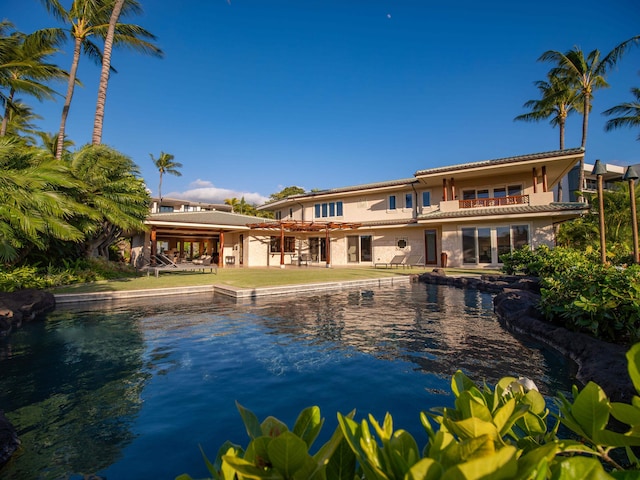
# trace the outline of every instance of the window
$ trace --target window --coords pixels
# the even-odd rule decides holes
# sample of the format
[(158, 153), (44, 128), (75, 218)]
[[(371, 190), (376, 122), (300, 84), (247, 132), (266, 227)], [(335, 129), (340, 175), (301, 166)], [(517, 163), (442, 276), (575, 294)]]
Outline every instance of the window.
[(289, 218), (293, 218), (293, 208), (289, 208)]
[(388, 198), (388, 206), (389, 210), (395, 210), (396, 208), (396, 196), (394, 195), (390, 195)]
[(512, 226), (513, 248), (515, 250), (520, 248), (530, 243), (529, 238), (529, 232), (528, 225), (516, 225)]
[(487, 189), (482, 189), (477, 191), (477, 198), (480, 199), (489, 198), (489, 190)]
[(529, 225), (513, 225), (509, 226), (469, 228), (461, 228), (462, 237), (463, 259), (463, 263), (469, 264), (488, 263), (496, 264), (501, 262), (500, 257), (511, 252), (516, 249), (529, 244)]
[(398, 249), (403, 250), (408, 246), (408, 238), (406, 237), (396, 237), (396, 245)]
[(476, 194), (475, 190), (463, 190), (463, 200), (473, 200), (476, 198)]
[(463, 259), (463, 263), (476, 263), (477, 252), (475, 238), (476, 228), (462, 228), (462, 237)]
[(160, 206), (160, 210), (159, 211), (163, 213), (166, 212), (174, 212), (174, 207), (172, 206)]
[(282, 216), (281, 211), (276, 211), (275, 214), (275, 219), (277, 220), (281, 220)]
[(423, 207), (427, 207), (431, 206), (430, 197), (430, 191), (426, 191), (422, 192), (422, 205)]
[(413, 195), (412, 193), (408, 193), (406, 194), (405, 195), (405, 208), (409, 209), (413, 208)]
[(338, 201), (336, 202), (331, 202), (319, 204), (314, 204), (314, 218), (322, 218), (339, 216), (343, 215), (343, 201)]
[(348, 249), (347, 256), (347, 260), (349, 263), (368, 262), (372, 262), (372, 236), (368, 235), (364, 235), (362, 236), (347, 236), (347, 243)]
[[(295, 237), (287, 236), (283, 238), (285, 247), (284, 252), (287, 253), (295, 253)], [(270, 253), (280, 253), (281, 251), (280, 247), (280, 243), (281, 238), (278, 236), (270, 236)]]
[(517, 196), (522, 195), (522, 187), (519, 185), (511, 185), (509, 186), (508, 187), (508, 196)]
[(493, 197), (496, 198), (502, 198), (506, 197), (506, 188), (504, 187), (500, 187), (502, 188), (494, 188), (493, 193)]

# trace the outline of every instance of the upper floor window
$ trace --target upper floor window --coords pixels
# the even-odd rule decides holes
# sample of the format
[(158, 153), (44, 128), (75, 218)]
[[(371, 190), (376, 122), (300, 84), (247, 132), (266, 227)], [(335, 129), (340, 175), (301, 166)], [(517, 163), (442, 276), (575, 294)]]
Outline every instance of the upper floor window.
[(422, 206), (425, 207), (431, 206), (430, 195), (430, 191), (423, 191), (422, 194)]
[(409, 193), (405, 194), (405, 208), (407, 208), (408, 209), (413, 208), (413, 195), (412, 193)]
[(388, 198), (388, 206), (389, 210), (394, 210), (397, 208), (396, 205), (396, 196), (394, 195), (390, 195)]
[(275, 218), (276, 220), (280, 220), (282, 219), (282, 215), (281, 211), (276, 211), (275, 214)]
[(343, 201), (338, 201), (336, 202), (319, 203), (314, 205), (314, 217), (317, 218), (337, 217), (343, 216)]
[(293, 218), (293, 208), (289, 208), (289, 218)]
[(172, 206), (160, 206), (160, 212), (174, 212), (174, 207)]

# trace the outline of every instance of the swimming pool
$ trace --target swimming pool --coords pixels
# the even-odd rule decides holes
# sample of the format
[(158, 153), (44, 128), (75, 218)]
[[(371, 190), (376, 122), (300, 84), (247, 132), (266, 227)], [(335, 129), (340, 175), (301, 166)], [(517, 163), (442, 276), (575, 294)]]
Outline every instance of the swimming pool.
[(23, 444), (20, 452), (0, 473), (1, 478), (78, 478), (93, 473), (111, 479), (142, 478), (172, 478), (186, 472), (197, 478), (207, 476), (198, 445), (212, 458), (225, 440), (248, 444), (235, 401), (254, 411), (260, 419), (272, 414), (291, 426), (300, 410), (311, 405), (319, 405), (326, 422), (316, 446), (328, 438), (337, 424), (336, 413), (357, 409), (357, 419), (371, 413), (381, 420), (387, 410), (393, 415), (395, 427), (408, 429), (422, 447), (427, 439), (419, 424), (419, 411), (452, 403), (449, 378), (458, 368), (477, 381), (493, 383), (505, 375), (532, 377), (544, 394), (569, 391), (574, 368), (563, 356), (531, 341), (517, 338), (502, 329), (492, 311), (492, 296), (478, 291), (423, 284), (407, 284), (398, 286), (268, 298), (240, 302), (215, 295), (196, 295), (111, 304), (59, 308), (44, 321), (31, 323), (0, 342), (0, 406), (18, 430)]

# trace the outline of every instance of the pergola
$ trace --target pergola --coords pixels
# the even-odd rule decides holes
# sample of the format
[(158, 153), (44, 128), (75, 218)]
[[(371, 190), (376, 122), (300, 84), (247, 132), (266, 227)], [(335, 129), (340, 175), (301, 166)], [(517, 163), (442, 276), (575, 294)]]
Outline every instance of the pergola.
[(345, 222), (313, 222), (290, 220), (282, 220), (279, 222), (264, 222), (247, 224), (248, 228), (256, 229), (278, 231), (280, 232), (280, 264), (282, 268), (285, 264), (285, 259), (284, 244), (285, 232), (297, 232), (302, 233), (325, 232), (326, 250), (326, 262), (329, 266), (331, 262), (329, 232), (340, 230), (348, 230), (360, 228), (361, 223)]

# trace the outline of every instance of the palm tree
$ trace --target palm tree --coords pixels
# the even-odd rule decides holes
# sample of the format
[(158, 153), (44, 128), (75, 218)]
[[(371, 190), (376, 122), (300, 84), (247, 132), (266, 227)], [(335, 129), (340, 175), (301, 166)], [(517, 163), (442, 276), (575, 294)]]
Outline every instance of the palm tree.
[[(605, 77), (609, 70), (615, 66), (626, 50), (635, 44), (640, 43), (640, 34), (621, 43), (610, 52), (602, 58), (599, 50), (593, 50), (585, 57), (584, 52), (577, 47), (565, 53), (552, 50), (546, 51), (540, 56), (539, 61), (551, 61), (557, 65), (548, 74), (563, 79), (566, 83), (574, 85), (581, 97), (583, 104), (582, 109), (583, 121), (581, 146), (585, 149), (588, 129), (588, 119), (592, 104), (593, 92), (598, 89), (608, 87)], [(580, 189), (584, 188), (584, 161), (582, 157), (580, 161), (579, 181)], [(580, 200), (584, 200), (581, 194)]]
[(84, 238), (84, 233), (70, 222), (74, 215), (81, 214), (91, 216), (91, 211), (86, 206), (73, 200), (63, 191), (79, 187), (78, 183), (72, 178), (66, 165), (53, 159), (42, 150), (26, 146), (16, 137), (0, 137), (0, 168), (3, 172), (0, 178), (0, 262), (15, 264), (31, 250), (36, 249), (44, 250), (51, 239), (78, 242)]
[[(626, 102), (608, 109), (603, 112), (606, 116), (618, 115), (618, 116), (607, 121), (605, 125), (605, 131), (610, 131), (622, 127), (640, 127), (640, 88), (635, 87), (631, 89), (631, 91), (635, 98), (635, 102)], [(637, 140), (640, 141), (640, 135), (639, 133)]]
[[(56, 158), (60, 159), (62, 154), (65, 135), (66, 123), (77, 79), (77, 72), (81, 54), (83, 52), (98, 64), (102, 64), (102, 54), (99, 47), (91, 40), (92, 37), (105, 38), (108, 30), (114, 3), (114, 0), (73, 0), (70, 7), (67, 11), (58, 0), (41, 0), (45, 6), (52, 15), (70, 26), (70, 34), (74, 42), (73, 54), (64, 106), (62, 112), (58, 139), (59, 144), (56, 150)], [(151, 34), (140, 27), (133, 25), (119, 25), (114, 36), (114, 43), (120, 43), (135, 49), (139, 48), (136, 42), (141, 37), (152, 38)], [(139, 6), (136, 0), (125, 0), (125, 5)], [(121, 30), (124, 35), (119, 35)]]
[(14, 107), (14, 97), (17, 92), (26, 93), (40, 100), (53, 98), (55, 91), (44, 83), (53, 79), (64, 79), (68, 74), (54, 64), (46, 63), (46, 58), (58, 52), (57, 46), (63, 41), (64, 37), (58, 29), (43, 29), (27, 35), (19, 32), (12, 33), (12, 45), (6, 49), (0, 61), (0, 68), (2, 72), (0, 79), (0, 88), (7, 89), (9, 93), (2, 93), (5, 107), (2, 124), (0, 128), (0, 136), (4, 136), (7, 131), (7, 123), (10, 117), (10, 112)]
[(238, 197), (231, 197), (233, 198), (228, 198), (224, 200), (224, 203), (232, 207), (232, 213), (235, 213), (237, 209), (240, 202), (237, 198)]
[[(58, 134), (56, 133), (42, 132), (36, 132), (36, 134), (39, 138), (43, 149), (50, 153), (55, 159), (56, 156), (56, 151), (58, 144)], [(75, 145), (73, 141), (67, 138), (65, 138), (63, 143), (65, 152), (69, 149), (67, 148)]]
[(523, 106), (532, 110), (528, 113), (515, 117), (515, 120), (529, 121), (538, 121), (550, 118), (550, 124), (554, 127), (558, 126), (559, 130), (559, 147), (562, 151), (565, 147), (565, 132), (566, 120), (569, 114), (580, 108), (577, 92), (573, 87), (564, 83), (560, 78), (550, 75), (549, 74), (548, 81), (538, 81), (534, 83), (541, 95), (540, 100), (529, 100)]
[(151, 153), (150, 156), (159, 173), (159, 190), (158, 194), (160, 202), (162, 202), (162, 194), (161, 192), (163, 175), (166, 173), (176, 176), (182, 176), (178, 169), (182, 168), (182, 164), (178, 162), (174, 162), (174, 155), (166, 153), (161, 151), (160, 156), (156, 159)]
[(119, 17), (132, 13), (141, 13), (141, 9), (137, 2), (122, 0), (116, 0), (110, 18), (104, 46), (100, 79), (92, 138), (92, 144), (100, 144), (102, 136), (104, 112), (111, 65), (111, 55), (114, 42), (122, 43), (139, 51), (160, 57), (164, 54), (159, 48), (141, 38), (156, 39), (153, 35), (137, 26), (118, 24)]

